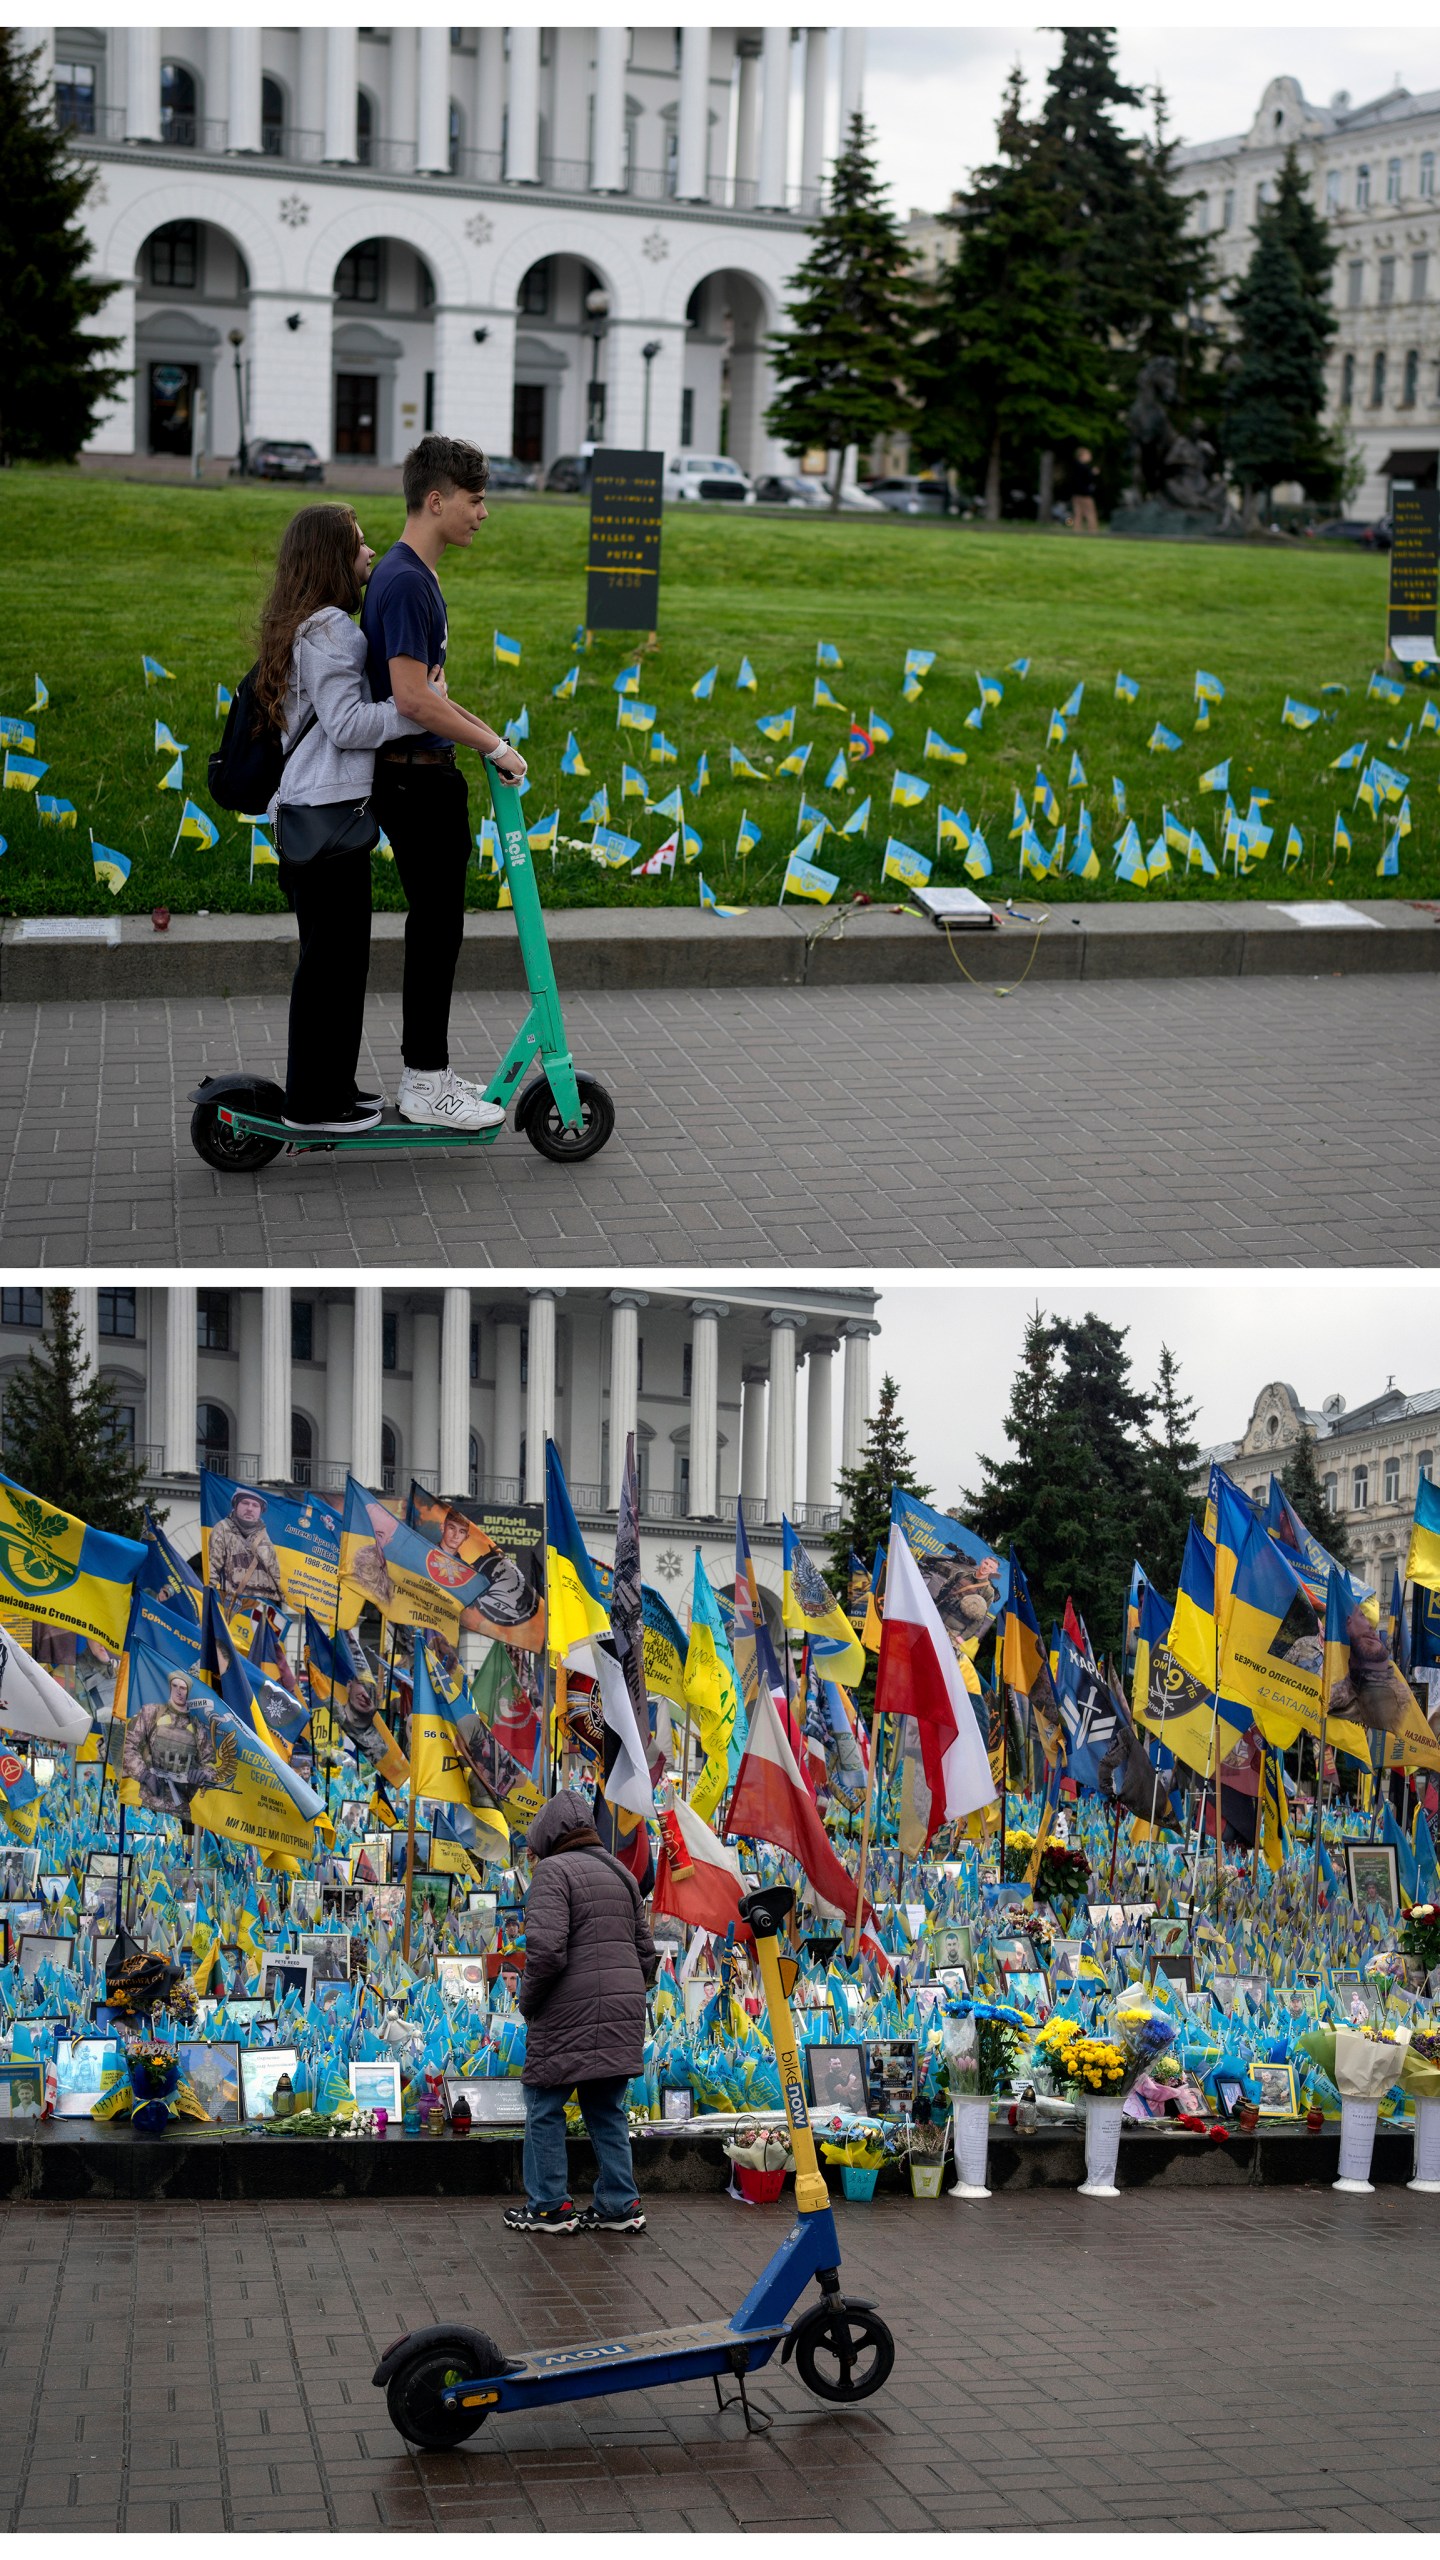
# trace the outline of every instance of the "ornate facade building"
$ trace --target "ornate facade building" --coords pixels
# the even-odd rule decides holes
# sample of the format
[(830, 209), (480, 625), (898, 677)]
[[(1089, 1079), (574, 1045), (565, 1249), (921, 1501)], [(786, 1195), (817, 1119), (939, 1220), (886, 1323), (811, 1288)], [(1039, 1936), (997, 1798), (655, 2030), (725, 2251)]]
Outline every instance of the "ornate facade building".
[(1328, 1510), (1343, 1516), (1357, 1561), (1387, 1604), (1396, 1567), (1403, 1568), (1419, 1480), (1433, 1481), (1440, 1435), (1440, 1388), (1407, 1395), (1390, 1381), (1382, 1393), (1351, 1409), (1341, 1395), (1329, 1395), (1317, 1411), (1302, 1406), (1292, 1386), (1275, 1381), (1261, 1389), (1242, 1437), (1205, 1451), (1195, 1490), (1203, 1492), (1210, 1461), (1218, 1461), (1246, 1492), (1264, 1502), (1271, 1472), (1279, 1474), (1303, 1432), (1311, 1432)]
[(428, 426), (536, 464), (578, 451), (582, 441), (725, 450), (751, 471), (785, 466), (762, 421), (773, 390), (765, 351), (845, 121), (861, 104), (864, 32), (778, 29), (245, 27), (31, 29), (62, 125), (100, 175), (88, 209), (95, 273), (117, 284), (96, 329), (119, 338), (134, 380), (97, 428), (94, 452), (189, 455), (203, 407), (209, 453), (233, 457), (243, 439), (307, 440), (322, 458), (391, 465)]

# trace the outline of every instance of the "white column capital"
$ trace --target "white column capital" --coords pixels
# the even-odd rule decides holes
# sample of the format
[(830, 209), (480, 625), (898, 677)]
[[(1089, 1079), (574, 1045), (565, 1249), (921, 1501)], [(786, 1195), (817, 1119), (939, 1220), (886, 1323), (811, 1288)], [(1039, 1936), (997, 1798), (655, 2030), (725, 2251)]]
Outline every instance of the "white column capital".
[(261, 1290), (261, 1380), (259, 1414), (259, 1473), (262, 1481), (281, 1481), (289, 1479), (291, 1460), (291, 1293), (289, 1285), (266, 1283)]
[(727, 1317), (730, 1312), (729, 1303), (700, 1298), (689, 1302), (688, 1311), (693, 1318), (710, 1317), (718, 1320)]
[(609, 1294), (609, 1302), (612, 1307), (619, 1309), (623, 1308), (638, 1309), (648, 1305), (649, 1301), (648, 1293), (640, 1291), (620, 1290), (612, 1290)]

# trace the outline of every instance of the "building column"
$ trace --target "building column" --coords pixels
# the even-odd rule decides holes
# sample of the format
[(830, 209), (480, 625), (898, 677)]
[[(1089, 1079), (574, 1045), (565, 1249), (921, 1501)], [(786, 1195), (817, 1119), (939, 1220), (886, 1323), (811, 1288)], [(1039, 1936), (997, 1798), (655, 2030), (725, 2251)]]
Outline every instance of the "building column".
[(450, 27), (422, 24), (419, 33), (417, 172), (442, 175), (449, 172), (449, 121)]
[(765, 1517), (773, 1522), (783, 1515), (794, 1515), (797, 1360), (797, 1319), (792, 1313), (776, 1311), (767, 1318), (771, 1329), (766, 1466)]
[(765, 1490), (766, 1411), (767, 1371), (757, 1366), (746, 1366), (742, 1372), (742, 1412), (739, 1486), (742, 1503), (750, 1507), (753, 1519), (756, 1505), (763, 1503)]
[(691, 1387), (689, 1420), (690, 1512), (698, 1518), (712, 1518), (718, 1513), (718, 1320), (730, 1312), (724, 1303), (701, 1300), (691, 1302)]
[(369, 1490), (380, 1486), (381, 1466), (383, 1323), (383, 1294), (381, 1288), (357, 1287), (354, 1292), (354, 1346), (352, 1387), (351, 1470)]
[(262, 65), (261, 30), (258, 24), (232, 25), (228, 31), (229, 69), (228, 149), (233, 153), (260, 153), (262, 146)]
[(708, 145), (709, 79), (711, 32), (709, 25), (681, 27), (681, 43), (678, 120), (677, 198), (683, 201), (701, 201), (708, 195)]
[(358, 35), (356, 28), (329, 26), (325, 30), (323, 106), (323, 160), (328, 163), (354, 163), (357, 159)]
[(99, 1328), (98, 1287), (75, 1287), (71, 1291), (72, 1308), (78, 1328), (83, 1361), (92, 1373), (99, 1368)]
[(608, 1506), (618, 1510), (622, 1482), (627, 1437), (638, 1428), (638, 1310), (649, 1301), (643, 1293), (611, 1291), (609, 1302), (612, 1310), (611, 1327)]
[(871, 1408), (869, 1346), (874, 1328), (862, 1322), (851, 1322), (840, 1327), (845, 1347), (843, 1381), (841, 1470), (858, 1467)]
[(509, 68), (504, 178), (509, 183), (534, 184), (539, 182), (539, 100), (540, 34), (538, 26), (509, 26)]
[[(253, 1461), (258, 1473), (262, 1427), (263, 1289), (248, 1288), (236, 1293), (232, 1301), (236, 1314), (238, 1356), (235, 1393), (237, 1454)], [(235, 1473), (242, 1474), (244, 1468), (237, 1462)]]
[(739, 210), (753, 205), (759, 162), (759, 114), (761, 45), (754, 37), (746, 37), (739, 44), (739, 74), (736, 105), (735, 202)]
[(389, 78), (388, 121), (392, 137), (398, 145), (409, 144), (417, 153), (416, 166), (423, 166), (418, 157), (420, 127), (418, 102), (417, 31), (411, 26), (392, 26), (389, 31)]
[(177, 1284), (168, 1290), (164, 1411), (166, 1472), (186, 1474), (197, 1472), (197, 1289)]
[(829, 53), (829, 29), (808, 28), (805, 43), (801, 169), (801, 210), (812, 214), (819, 206), (823, 176)]
[(288, 1480), (291, 1472), (291, 1412), (292, 1408), (291, 1331), (291, 1292), (288, 1284), (267, 1285), (262, 1289), (261, 1384), (259, 1446), (260, 1478), (267, 1481)]
[[(125, 140), (131, 143), (157, 142), (160, 138), (160, 32), (156, 26), (136, 26), (125, 29)], [(194, 1468), (194, 1445), (186, 1467)]]
[(471, 1297), (469, 1287), (450, 1287), (443, 1292), (439, 1376), (439, 1453), (440, 1491), (463, 1496), (468, 1492), (469, 1476), (471, 1387), (470, 1366)]
[(840, 106), (839, 143), (842, 151), (850, 140), (849, 129), (853, 115), (863, 113), (863, 89), (866, 35), (863, 26), (847, 26), (841, 30)]
[(535, 1289), (529, 1293), (526, 1408), (526, 1460), (524, 1498), (529, 1503), (543, 1502), (545, 1492), (545, 1441), (554, 1433), (556, 1365), (556, 1291)]
[(767, 27), (764, 31), (758, 192), (756, 201), (761, 208), (784, 209), (786, 201), (790, 83), (790, 33), (787, 27)]
[(349, 1470), (352, 1463), (354, 1349), (354, 1306), (350, 1297), (328, 1299), (325, 1314), (324, 1458), (332, 1466)]
[(520, 1478), (520, 1449), (522, 1428), (521, 1351), (521, 1319), (517, 1309), (506, 1307), (493, 1310), (491, 1318), (495, 1333), (495, 1398), (492, 1471), (501, 1478)]
[(302, 150), (308, 160), (317, 161), (324, 156), (324, 107), (326, 68), (326, 28), (318, 25), (306, 25), (299, 32), (298, 77), (292, 108), (296, 123), (306, 137)]
[(438, 1492), (464, 1494), (465, 1477), (450, 1481), (440, 1466), (442, 1395), (440, 1310), (430, 1306), (416, 1306), (412, 1311), (412, 1370), (410, 1450), (412, 1472), (418, 1477), (433, 1474)]
[(474, 172), (477, 177), (492, 181), (499, 178), (502, 169), (505, 101), (504, 29), (497, 25), (481, 27), (477, 35), (475, 147), (484, 156)]
[(625, 76), (629, 31), (623, 27), (597, 27), (592, 143), (591, 188), (600, 193), (621, 193), (625, 184)]
[(810, 1506), (829, 1507), (834, 1499), (832, 1440), (832, 1359), (838, 1347), (838, 1336), (811, 1337), (806, 1346), (808, 1367), (805, 1501)]

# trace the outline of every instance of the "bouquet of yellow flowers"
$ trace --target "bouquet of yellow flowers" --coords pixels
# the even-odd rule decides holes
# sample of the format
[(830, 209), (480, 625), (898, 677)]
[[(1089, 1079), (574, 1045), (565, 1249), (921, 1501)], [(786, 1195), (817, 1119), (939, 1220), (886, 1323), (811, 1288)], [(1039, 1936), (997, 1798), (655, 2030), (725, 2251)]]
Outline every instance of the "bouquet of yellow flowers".
[(1036, 2043), (1056, 2078), (1081, 2094), (1120, 2095), (1130, 2075), (1129, 2059), (1123, 2045), (1108, 2038), (1090, 2035), (1074, 2020), (1053, 2019), (1042, 2029)]

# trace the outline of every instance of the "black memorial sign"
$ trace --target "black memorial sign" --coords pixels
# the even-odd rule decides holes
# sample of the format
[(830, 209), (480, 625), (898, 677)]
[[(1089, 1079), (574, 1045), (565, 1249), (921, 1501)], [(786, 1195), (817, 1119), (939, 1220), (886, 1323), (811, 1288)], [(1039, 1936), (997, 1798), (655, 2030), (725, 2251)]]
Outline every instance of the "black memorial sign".
[(660, 569), (663, 455), (656, 452), (601, 449), (594, 454), (591, 470), (591, 499), (586, 622), (591, 629), (653, 630), (657, 627)]
[(1387, 631), (1390, 652), (1401, 661), (1434, 660), (1440, 655), (1437, 631), (1437, 573), (1440, 569), (1440, 490), (1397, 481), (1392, 484), (1392, 535)]

